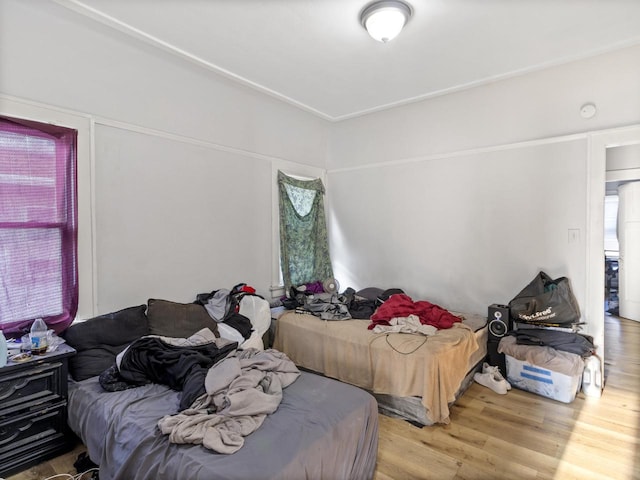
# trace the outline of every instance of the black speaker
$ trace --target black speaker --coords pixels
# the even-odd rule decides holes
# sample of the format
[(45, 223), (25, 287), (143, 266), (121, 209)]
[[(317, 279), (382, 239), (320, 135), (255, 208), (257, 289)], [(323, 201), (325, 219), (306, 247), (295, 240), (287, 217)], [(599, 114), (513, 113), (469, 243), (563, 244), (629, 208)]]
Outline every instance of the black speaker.
[(488, 335), (489, 341), (498, 341), (511, 329), (511, 325), (509, 308), (507, 305), (493, 304), (488, 307)]
[(506, 365), (506, 359), (504, 354), (498, 353), (499, 340), (493, 339), (489, 339), (487, 345), (488, 352), (487, 353), (487, 363), (492, 366), (497, 366), (505, 379), (507, 378)]
[(507, 305), (493, 304), (488, 307), (488, 326), (487, 361), (490, 365), (499, 367), (499, 369), (504, 378), (507, 378), (505, 354), (498, 353), (498, 347), (500, 340), (511, 328), (511, 324), (509, 308)]

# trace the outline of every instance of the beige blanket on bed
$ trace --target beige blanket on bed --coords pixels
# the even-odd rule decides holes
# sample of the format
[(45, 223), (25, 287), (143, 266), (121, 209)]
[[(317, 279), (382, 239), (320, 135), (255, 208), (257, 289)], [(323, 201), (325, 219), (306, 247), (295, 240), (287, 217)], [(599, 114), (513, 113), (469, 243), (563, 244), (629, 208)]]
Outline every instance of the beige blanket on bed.
[(455, 324), (453, 328), (439, 331), (434, 335), (428, 336), (402, 333), (376, 334), (367, 329), (369, 320), (324, 321), (312, 315), (287, 312), (278, 319), (274, 348), (287, 354), (292, 361), (300, 366), (377, 393), (401, 396), (420, 396), (428, 418), (435, 423), (449, 423), (449, 404), (455, 400), (455, 395), (471, 367), (472, 355), (479, 347), (472, 329), (462, 323)]

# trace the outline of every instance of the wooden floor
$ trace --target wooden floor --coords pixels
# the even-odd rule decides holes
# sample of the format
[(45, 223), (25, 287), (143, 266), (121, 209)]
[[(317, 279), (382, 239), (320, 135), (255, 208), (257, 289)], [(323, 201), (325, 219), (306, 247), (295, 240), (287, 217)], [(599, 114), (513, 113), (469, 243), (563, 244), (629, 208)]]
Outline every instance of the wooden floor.
[[(566, 404), (515, 389), (503, 396), (475, 383), (452, 409), (450, 425), (418, 428), (404, 421), (380, 415), (380, 431), (378, 461), (375, 480), (400, 479), (544, 479), (617, 480), (640, 479), (640, 323), (607, 315), (605, 332), (606, 386), (601, 398), (589, 398), (580, 393), (573, 403)], [(7, 480), (40, 480), (56, 473), (65, 472), (75, 474), (73, 463), (84, 447), (80, 444), (73, 452), (8, 478)]]

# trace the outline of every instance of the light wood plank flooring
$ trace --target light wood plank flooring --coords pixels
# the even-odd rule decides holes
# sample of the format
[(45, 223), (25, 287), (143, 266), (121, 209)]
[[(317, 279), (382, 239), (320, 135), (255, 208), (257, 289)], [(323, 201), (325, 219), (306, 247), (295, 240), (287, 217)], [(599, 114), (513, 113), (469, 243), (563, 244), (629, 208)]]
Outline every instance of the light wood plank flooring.
[[(375, 480), (402, 479), (544, 479), (617, 480), (640, 479), (640, 323), (607, 315), (605, 335), (606, 368), (606, 386), (602, 398), (589, 398), (580, 393), (573, 403), (566, 404), (515, 389), (503, 396), (475, 383), (452, 409), (450, 425), (418, 428), (404, 421), (380, 415), (380, 442)], [(84, 447), (79, 444), (75, 451), (8, 478), (8, 480), (40, 480), (56, 473), (76, 473), (72, 464)]]

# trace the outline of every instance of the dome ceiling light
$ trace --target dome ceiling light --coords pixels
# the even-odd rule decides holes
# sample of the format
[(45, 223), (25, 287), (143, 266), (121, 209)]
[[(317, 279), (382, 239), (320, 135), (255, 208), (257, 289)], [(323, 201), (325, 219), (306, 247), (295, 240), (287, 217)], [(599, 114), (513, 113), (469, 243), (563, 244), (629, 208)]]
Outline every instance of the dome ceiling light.
[(412, 14), (412, 10), (408, 3), (398, 0), (385, 0), (381, 1), (377, 1), (365, 7), (360, 16), (360, 20), (362, 25), (375, 40), (386, 43), (397, 36), (408, 21)]

